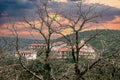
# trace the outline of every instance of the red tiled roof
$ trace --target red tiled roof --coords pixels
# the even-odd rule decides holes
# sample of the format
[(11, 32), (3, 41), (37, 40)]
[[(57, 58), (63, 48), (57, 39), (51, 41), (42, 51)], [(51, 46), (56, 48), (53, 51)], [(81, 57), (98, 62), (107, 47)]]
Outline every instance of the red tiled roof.
[[(83, 46), (80, 50), (80, 51), (85, 52), (94, 51), (94, 48), (93, 50), (92, 45), (91, 47), (90, 45), (85, 47)], [(62, 47), (56, 50), (57, 51), (71, 51), (72, 47), (73, 46), (65, 46), (63, 47)], [(76, 46), (74, 44), (73, 48), (76, 49)]]
[(46, 46), (46, 44), (30, 44), (30, 46)]
[(22, 54), (33, 54), (34, 51), (32, 50), (20, 50), (19, 53)]
[(71, 50), (71, 46), (64, 46), (66, 47), (62, 47), (57, 50), (58, 51), (70, 51)]
[(65, 44), (65, 42), (60, 41), (58, 42), (54, 42), (53, 45), (58, 45)]

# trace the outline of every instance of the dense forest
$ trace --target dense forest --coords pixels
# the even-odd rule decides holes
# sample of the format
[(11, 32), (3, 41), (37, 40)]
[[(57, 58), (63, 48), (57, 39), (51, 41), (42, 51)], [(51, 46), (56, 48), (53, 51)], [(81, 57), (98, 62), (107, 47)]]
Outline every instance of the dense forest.
[[(101, 33), (100, 34), (96, 36), (96, 38), (87, 42), (92, 45), (96, 51), (100, 53), (100, 56), (101, 58), (93, 60), (91, 60), (84, 58), (79, 60), (79, 67), (81, 78), (81, 79), (86, 80), (119, 80), (120, 78), (120, 59), (119, 61), (120, 56), (120, 52), (118, 49), (120, 46), (120, 37), (119, 39), (120, 31), (118, 30), (94, 30), (90, 31), (87, 31), (78, 33), (82, 36), (79, 36), (79, 40), (84, 39), (86, 39), (89, 35), (90, 37), (93, 35), (97, 32)], [(14, 55), (11, 55), (13, 50), (15, 50), (15, 38), (7, 37), (1, 37), (0, 40), (0, 80), (14, 80), (12, 79), (19, 80), (40, 80), (40, 79), (32, 74), (30, 73), (34, 72), (34, 74), (39, 76), (41, 77), (42, 75), (44, 79), (49, 80), (48, 77), (48, 75), (46, 75), (46, 69), (49, 69), (47, 64), (46, 66), (44, 62), (45, 57), (43, 56), (46, 54), (39, 54), (38, 58), (35, 60), (26, 60), (24, 57), (20, 62), (19, 59), (15, 58)], [(75, 64), (72, 59), (50, 59), (49, 62), (51, 63), (50, 65), (52, 69), (51, 70), (51, 75), (53, 79), (51, 80), (76, 80), (76, 75), (74, 65)], [(26, 39), (19, 38), (19, 44), (20, 48), (24, 48), (27, 45), (33, 43), (41, 43), (44, 41), (40, 40), (36, 40)], [(52, 41), (62, 41), (66, 42), (67, 41), (63, 38), (65, 37), (62, 37)], [(70, 34), (72, 35), (66, 35), (69, 36), (74, 36), (74, 34)], [(24, 64), (24, 66), (22, 66), (21, 67), (21, 63), (22, 61), (22, 65)], [(5, 46), (4, 44), (5, 42)]]

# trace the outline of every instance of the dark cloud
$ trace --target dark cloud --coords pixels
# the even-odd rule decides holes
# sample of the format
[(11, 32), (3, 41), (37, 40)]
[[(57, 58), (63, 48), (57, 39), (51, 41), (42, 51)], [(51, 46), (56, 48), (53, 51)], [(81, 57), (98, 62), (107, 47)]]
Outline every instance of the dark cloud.
[(98, 11), (102, 11), (103, 9), (103, 17), (105, 21), (109, 21), (114, 19), (116, 16), (120, 16), (120, 9), (118, 8), (113, 7), (101, 4), (96, 4), (94, 5), (98, 6), (96, 5), (101, 6), (97, 8)]
[[(82, 11), (85, 12), (83, 11), (87, 9), (91, 6), (96, 6), (96, 8), (94, 10), (96, 13), (97, 11), (99, 15), (99, 12), (103, 11), (103, 17), (104, 21), (113, 20), (116, 16), (120, 16), (120, 9), (118, 8), (112, 7), (107, 5), (101, 4), (95, 3), (97, 4), (83, 4), (82, 7)], [(75, 16), (73, 15), (76, 14), (78, 10), (76, 6), (77, 3), (74, 3), (73, 5), (73, 3), (69, 1), (68, 3), (56, 3), (58, 7), (62, 8), (59, 10), (57, 10), (59, 9), (55, 7), (51, 7), (58, 11), (64, 12), (66, 14), (71, 16)]]
[[(34, 7), (33, 3), (36, 2), (41, 4), (41, 2), (45, 2), (45, 0), (0, 0), (0, 24), (8, 21), (7, 20), (3, 18), (7, 16), (11, 17), (15, 17), (20, 18), (27, 15), (27, 16), (31, 16), (30, 17), (35, 15), (34, 13), (35, 9), (35, 5)], [(57, 11), (55, 10), (62, 12), (64, 12), (66, 14), (75, 14), (77, 10), (76, 6), (74, 5), (78, 3), (74, 3), (73, 5), (73, 2), (69, 1), (66, 3), (64, 3), (60, 2), (62, 3), (53, 2), (49, 3), (48, 7), (49, 6), (50, 9), (51, 7), (52, 11)], [(95, 10), (99, 11), (107, 9), (109, 9), (105, 11), (104, 15), (104, 19), (107, 20), (111, 20), (115, 18), (115, 16), (120, 16), (120, 9), (116, 8), (101, 4), (91, 4), (87, 5), (89, 4), (84, 4), (83, 6), (83, 10), (89, 6), (92, 5), (100, 6)]]
[(33, 7), (33, 3), (32, 5), (31, 1), (27, 0), (0, 0), (0, 17), (9, 16), (20, 16), (24, 14), (25, 13), (21, 10), (29, 9), (32, 9)]
[(71, 1), (82, 1), (80, 0), (68, 0)]

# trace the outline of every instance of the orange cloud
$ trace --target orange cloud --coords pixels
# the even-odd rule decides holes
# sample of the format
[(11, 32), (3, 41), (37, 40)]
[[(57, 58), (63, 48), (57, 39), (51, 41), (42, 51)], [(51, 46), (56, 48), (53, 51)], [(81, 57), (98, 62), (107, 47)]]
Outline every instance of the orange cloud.
[(113, 21), (108, 21), (107, 24), (107, 28), (112, 29), (120, 30), (120, 16), (116, 16), (115, 19), (111, 20)]
[[(30, 38), (31, 35), (30, 35), (32, 31), (31, 30), (28, 24), (27, 24), (23, 22), (16, 22), (14, 23), (13, 24), (14, 26), (19, 36), (19, 37)], [(11, 23), (6, 23), (2, 25), (0, 25), (1, 26), (0, 29), (1, 27), (0, 32), (0, 36), (16, 36), (14, 34), (14, 30), (12, 26), (12, 23), (10, 24)], [(37, 34), (37, 32), (34, 32), (34, 34)]]
[[(0, 29), (1, 27), (0, 32), (0, 36), (15, 36), (13, 35), (14, 31), (14, 30), (12, 26), (13, 24), (15, 28), (19, 36), (19, 37), (23, 37), (27, 38), (31, 36), (31, 35), (35, 37), (36, 38), (41, 38), (41, 36), (39, 32), (40, 31), (36, 31), (31, 28), (31, 26), (24, 22), (18, 22), (18, 21), (11, 23), (7, 23), (0, 25), (1, 26)], [(34, 24), (36, 24), (34, 25), (38, 28), (40, 28), (40, 24), (41, 25), (39, 21), (37, 20), (33, 21), (29, 21), (29, 23)], [(63, 20), (61, 16), (58, 15), (56, 19), (58, 21), (62, 21), (62, 23), (66, 23), (66, 20)], [(46, 35), (47, 37), (48, 31), (46, 26), (45, 28), (44, 26), (43, 31)], [(55, 23), (51, 25), (53, 26), (53, 29), (55, 26), (59, 26), (57, 25), (59, 24)], [(54, 14), (51, 14), (50, 16), (51, 18), (54, 17)]]
[(107, 22), (96, 25), (95, 26), (93, 25), (90, 27), (83, 29), (85, 30), (89, 30), (102, 29), (107, 29), (120, 30), (120, 16), (116, 16), (115, 19), (111, 20), (112, 21), (107, 21)]
[[(15, 27), (20, 37), (29, 38), (31, 38), (31, 36), (35, 36), (33, 37), (37, 39), (40, 38), (42, 39), (40, 33), (39, 32), (32, 29), (31, 29), (29, 25), (23, 22), (16, 22), (15, 25)], [(108, 21), (104, 23), (101, 25), (93, 25), (90, 27), (86, 27), (82, 30), (84, 31), (87, 30), (102, 29), (109, 29), (120, 30), (120, 16), (116, 16), (115, 19), (111, 20), (113, 21)], [(1, 27), (0, 32), (0, 36), (9, 36), (14, 35), (12, 33), (13, 29), (11, 25), (12, 24), (7, 23), (6, 24), (0, 25), (1, 26), (0, 29)], [(60, 23), (61, 21), (61, 24), (69, 24), (69, 21), (65, 19), (60, 16), (58, 16), (57, 19)], [(72, 29), (68, 28), (65, 29), (61, 31), (61, 32), (66, 35), (72, 33)], [(41, 26), (40, 25), (39, 21), (35, 20), (37, 21), (34, 21), (34, 22), (36, 26), (37, 27)], [(43, 29), (43, 31), (46, 35), (48, 33), (47, 28), (47, 27)], [(53, 26), (54, 29), (54, 26), (58, 26), (58, 24), (56, 23), (54, 23)], [(52, 17), (54, 17), (53, 13), (51, 16)], [(29, 23), (34, 23), (32, 21)], [(53, 35), (56, 36), (56, 34)]]
[(119, 23), (120, 25), (120, 16), (116, 16), (115, 19), (114, 19), (111, 21), (109, 22), (115, 23)]

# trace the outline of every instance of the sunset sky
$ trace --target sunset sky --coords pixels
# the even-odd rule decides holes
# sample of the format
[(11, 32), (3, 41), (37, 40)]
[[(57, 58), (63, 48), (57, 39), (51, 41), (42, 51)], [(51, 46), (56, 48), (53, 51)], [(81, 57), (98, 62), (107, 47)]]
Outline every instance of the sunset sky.
[[(0, 0), (0, 36), (10, 36), (14, 34), (13, 32), (12, 34), (13, 29), (12, 29), (10, 24), (9, 24), (11, 21), (11, 24), (16, 24), (16, 28), (18, 32), (20, 37), (27, 38), (41, 38), (39, 33), (35, 31), (32, 30), (28, 25), (23, 22), (23, 16), (25, 16), (29, 18), (32, 18), (35, 14), (35, 7), (33, 3), (39, 1), (37, 0)], [(101, 7), (97, 9), (100, 10), (107, 9), (109, 10), (105, 12), (103, 16), (104, 16), (102, 20), (104, 21), (101, 24), (97, 25), (91, 25), (89, 28), (90, 29), (96, 29), (96, 26), (97, 26), (97, 29), (109, 29), (120, 30), (120, 0), (86, 0), (86, 6), (95, 4), (96, 5), (100, 6)], [(71, 3), (77, 3), (78, 0), (51, 0), (55, 2), (51, 2), (50, 5), (50, 9), (55, 10), (53, 9), (57, 9), (58, 6), (62, 8), (60, 9), (66, 12), (66, 14), (71, 13), (75, 11), (73, 7), (72, 8), (73, 4)], [(64, 30), (64, 33), (69, 33), (70, 31), (71, 30), (68, 29)], [(62, 16), (59, 16), (58, 20), (62, 18)], [(67, 23), (66, 19), (65, 21), (64, 19), (63, 23)], [(39, 21), (35, 20), (36, 24)], [(45, 32), (47, 31), (45, 30), (44, 30)]]

